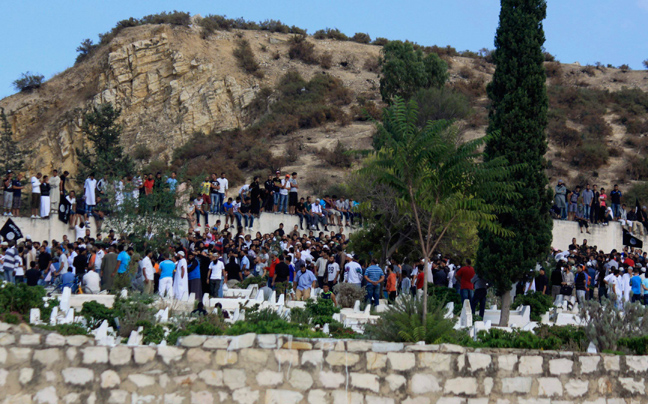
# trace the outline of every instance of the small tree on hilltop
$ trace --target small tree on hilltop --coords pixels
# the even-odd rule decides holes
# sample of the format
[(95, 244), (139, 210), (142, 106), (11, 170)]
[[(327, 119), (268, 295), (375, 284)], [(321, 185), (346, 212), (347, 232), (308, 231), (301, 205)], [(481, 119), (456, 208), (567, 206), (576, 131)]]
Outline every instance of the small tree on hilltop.
[[(510, 203), (511, 210), (498, 215), (499, 225), (516, 235), (507, 239), (487, 229), (480, 230), (481, 241), (477, 256), (476, 271), (493, 284), (497, 295), (502, 297), (500, 326), (508, 326), (512, 284), (522, 280), (524, 275), (546, 257), (552, 240), (552, 221), (549, 213), (552, 195), (547, 186), (548, 180), (545, 172), (546, 164), (544, 157), (547, 149), (546, 129), (548, 104), (543, 50), (542, 46), (545, 40), (542, 22), (546, 16), (546, 0), (502, 0), (500, 21), (495, 40), (496, 50), (493, 57), (496, 68), (492, 82), (486, 87), (491, 101), (487, 134), (499, 134), (489, 139), (484, 153), (485, 161), (503, 158), (513, 165), (525, 164), (525, 169), (516, 171), (506, 181), (517, 183), (521, 197)], [(505, 203), (499, 194), (492, 194), (488, 201), (496, 204)]]
[(0, 108), (0, 159), (1, 169), (3, 174), (7, 172), (7, 170), (20, 171), (24, 170), (24, 155), (17, 143), (13, 138), (12, 128), (5, 113), (4, 108)]
[(80, 178), (85, 178), (92, 172), (96, 173), (97, 177), (105, 176), (110, 179), (122, 177), (133, 172), (134, 166), (132, 159), (124, 154), (120, 139), (123, 128), (117, 123), (121, 110), (115, 109), (111, 103), (105, 103), (98, 106), (93, 106), (92, 110), (84, 115), (82, 127), (83, 133), (92, 144), (91, 148), (86, 147), (82, 150), (76, 150), (80, 164), (79, 173)]
[(381, 50), (380, 64), (382, 69), (382, 75), (380, 81), (380, 90), (383, 101), (390, 103), (398, 96), (408, 100), (419, 90), (433, 87), (440, 88), (444, 85), (448, 78), (447, 65), (435, 52), (425, 55), (420, 49), (415, 50), (412, 43), (397, 41), (390, 41)]
[(21, 75), (21, 77), (13, 82), (14, 88), (21, 92), (28, 92), (38, 88), (41, 86), (45, 76), (38, 74), (33, 74), (30, 72), (26, 72)]

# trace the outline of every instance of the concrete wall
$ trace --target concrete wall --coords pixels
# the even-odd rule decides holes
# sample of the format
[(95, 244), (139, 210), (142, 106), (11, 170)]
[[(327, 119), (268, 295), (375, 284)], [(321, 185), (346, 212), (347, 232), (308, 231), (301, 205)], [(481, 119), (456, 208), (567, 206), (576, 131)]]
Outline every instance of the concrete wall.
[[(72, 240), (75, 235), (75, 231), (60, 221), (55, 216), (48, 219), (33, 219), (26, 217), (12, 217), (12, 219), (18, 226), (25, 235), (30, 235), (32, 239), (38, 241), (55, 239), (60, 241), (65, 233)], [(279, 228), (280, 223), (284, 223), (284, 228), (287, 233), (293, 230), (294, 225), (299, 225), (299, 220), (298, 216), (278, 214), (270, 214), (262, 213), (260, 219), (255, 219), (253, 230), (244, 232), (254, 234), (258, 231), (264, 234), (273, 232)], [(225, 221), (225, 217), (210, 215), (209, 220), (210, 225), (214, 225), (219, 218), (224, 226)], [(90, 218), (92, 236), (96, 236), (96, 226), (93, 218)], [(356, 229), (344, 226), (344, 232), (347, 236)], [(8, 219), (5, 216), (0, 216), (0, 229)], [(109, 225), (105, 222), (102, 230), (105, 235), (109, 229)], [(329, 231), (336, 231), (336, 234), (340, 230), (338, 226), (330, 226)], [(301, 232), (308, 232), (304, 222), (304, 230)], [(204, 227), (204, 220), (201, 216), (201, 223)], [(319, 226), (322, 232), (323, 226)], [(316, 230), (313, 234), (317, 235)]]
[(645, 403), (647, 357), (603, 355), (514, 350), (469, 350), (453, 345), (419, 345), (365, 341), (307, 340), (292, 341), (283, 336), (247, 334), (236, 338), (193, 336), (185, 337), (177, 347), (119, 346), (113, 347), (95, 346), (94, 341), (82, 336), (63, 337), (57, 334), (33, 334), (19, 327), (0, 323), (0, 401), (14, 403), (198, 403), (277, 404), (364, 403), (368, 404), (495, 403), (509, 404), (552, 403)]
[[(611, 223), (607, 226), (590, 226), (589, 230), (591, 234), (581, 233), (576, 222), (553, 220), (553, 238), (552, 247), (564, 250), (571, 244), (571, 238), (576, 237), (578, 244), (582, 244), (583, 239), (588, 239), (588, 244), (608, 252), (614, 248), (623, 249), (623, 236), (621, 226), (617, 223)], [(34, 240), (48, 240), (55, 239), (60, 241), (65, 233), (70, 239), (74, 239), (74, 231), (54, 217), (48, 220), (24, 218), (12, 218), (25, 235), (30, 234)], [(287, 233), (292, 230), (294, 225), (299, 224), (299, 218), (295, 216), (279, 214), (262, 214), (260, 219), (255, 220), (253, 230), (245, 232), (254, 234), (258, 231), (263, 234), (274, 232), (282, 222)], [(220, 219), (224, 225), (224, 216), (210, 216), (210, 224), (214, 226), (216, 219)], [(91, 235), (96, 235), (95, 219), (91, 219)], [(354, 228), (344, 227), (344, 233), (348, 235), (353, 233)], [(5, 222), (7, 217), (0, 217), (0, 228)], [(329, 230), (339, 231), (339, 227), (330, 225)], [(109, 230), (108, 226), (104, 226), (103, 232)], [(648, 238), (643, 237), (644, 242), (648, 243)]]

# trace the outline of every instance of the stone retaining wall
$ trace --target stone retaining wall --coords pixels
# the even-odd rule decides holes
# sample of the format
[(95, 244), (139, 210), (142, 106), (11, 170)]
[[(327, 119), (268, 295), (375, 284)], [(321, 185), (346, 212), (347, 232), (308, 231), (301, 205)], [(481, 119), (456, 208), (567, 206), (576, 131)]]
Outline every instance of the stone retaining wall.
[(112, 347), (96, 346), (93, 340), (82, 336), (30, 333), (29, 327), (0, 324), (0, 402), (21, 403), (230, 403), (245, 404), (264, 403), (291, 404), (302, 403), (365, 404), (492, 403), (625, 403), (646, 402), (645, 390), (648, 367), (648, 357), (595, 355), (566, 352), (546, 352), (515, 350), (469, 350), (453, 345), (422, 345), (349, 340), (293, 340), (285, 336), (248, 334), (238, 337), (185, 336), (177, 347), (120, 346)]

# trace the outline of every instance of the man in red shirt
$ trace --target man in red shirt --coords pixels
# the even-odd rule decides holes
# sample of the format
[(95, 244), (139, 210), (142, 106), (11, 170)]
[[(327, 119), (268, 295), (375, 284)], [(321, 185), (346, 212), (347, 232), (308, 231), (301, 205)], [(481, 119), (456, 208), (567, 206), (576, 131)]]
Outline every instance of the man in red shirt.
[(265, 267), (268, 272), (268, 287), (274, 289), (273, 278), (275, 274), (276, 265), (280, 262), (279, 260), (274, 253), (271, 253), (269, 258), (270, 258), (271, 263), (269, 267)]
[(417, 291), (416, 296), (417, 294), (417, 298), (422, 296), (425, 278), (425, 274), (424, 274), (423, 270), (420, 270), (416, 277), (415, 284)]
[(154, 181), (153, 175), (151, 174), (149, 174), (147, 179), (144, 181), (145, 195), (151, 195), (153, 191)]
[(473, 289), (474, 291), (474, 286), (471, 280), (475, 275), (475, 271), (471, 264), (471, 260), (466, 258), (466, 264), (462, 267), (456, 272), (455, 277), (460, 283), (460, 294), (462, 302), (467, 299), (472, 299)]

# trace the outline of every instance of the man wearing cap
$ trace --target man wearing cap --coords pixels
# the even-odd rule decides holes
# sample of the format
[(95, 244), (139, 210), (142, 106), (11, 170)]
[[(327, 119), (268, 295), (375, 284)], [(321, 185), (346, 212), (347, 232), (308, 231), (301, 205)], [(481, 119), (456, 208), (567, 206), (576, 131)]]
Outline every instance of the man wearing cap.
[(556, 207), (560, 209), (561, 215), (561, 219), (566, 219), (567, 215), (567, 204), (566, 202), (567, 190), (562, 179), (559, 179), (557, 184), (555, 188), (555, 201)]
[(323, 212), (322, 207), (320, 203), (320, 199), (316, 199), (315, 203), (311, 204), (311, 213), (313, 216), (313, 223), (312, 227), (319, 231), (319, 226), (320, 222), (324, 227), (324, 231), (328, 231), (327, 226), (327, 219)]
[(13, 203), (13, 191), (12, 187), (13, 181), (13, 172), (9, 169), (3, 181), (3, 189), (4, 191), (3, 196), (4, 216), (12, 216), (11, 211)]
[(347, 262), (344, 267), (345, 271), (345, 276), (346, 282), (358, 286), (356, 287), (361, 287), (362, 279), (362, 268), (357, 261), (357, 257), (353, 254), (346, 254), (346, 260)]

